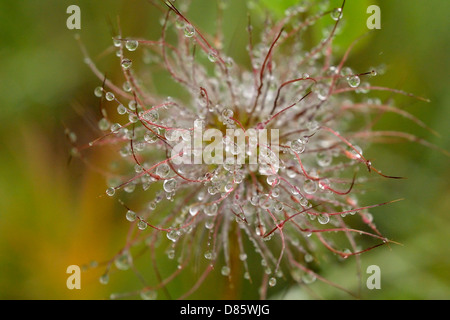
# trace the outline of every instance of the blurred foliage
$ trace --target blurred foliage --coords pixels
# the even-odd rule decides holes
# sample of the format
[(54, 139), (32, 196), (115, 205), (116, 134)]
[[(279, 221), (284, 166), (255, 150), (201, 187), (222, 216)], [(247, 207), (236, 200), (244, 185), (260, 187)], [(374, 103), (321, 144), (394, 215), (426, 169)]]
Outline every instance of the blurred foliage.
[[(1, 113), (0, 203), (0, 299), (104, 299), (113, 291), (135, 290), (140, 285), (135, 276), (125, 272), (123, 277), (113, 278), (108, 286), (99, 285), (98, 278), (103, 271), (100, 267), (82, 274), (82, 291), (66, 289), (66, 266), (73, 264), (81, 265), (92, 260), (103, 261), (112, 257), (124, 242), (128, 226), (123, 216), (123, 209), (115, 201), (104, 196), (105, 179), (78, 161), (69, 161), (70, 147), (64, 136), (65, 126), (75, 129), (83, 142), (97, 134), (92, 128), (99, 116), (98, 101), (92, 94), (94, 88), (102, 82), (87, 69), (74, 37), (75, 31), (66, 29), (67, 9), (72, 0), (0, 1), (1, 62), (0, 81)], [(385, 173), (409, 177), (398, 181), (377, 179), (360, 203), (372, 204), (402, 197), (406, 200), (373, 210), (376, 225), (385, 235), (403, 244), (380, 247), (361, 256), (363, 284), (366, 266), (378, 264), (382, 271), (382, 289), (370, 291), (362, 287), (363, 299), (450, 299), (450, 252), (449, 248), (450, 176), (449, 158), (437, 151), (412, 143), (387, 145), (373, 145), (366, 153)], [(336, 40), (339, 55), (357, 37), (365, 32), (366, 6), (377, 3), (381, 9), (382, 29), (373, 32), (352, 51), (348, 62), (356, 71), (365, 72), (373, 66), (385, 65), (386, 73), (374, 79), (376, 84), (404, 90), (431, 99), (430, 104), (396, 95), (396, 105), (409, 111), (440, 133), (440, 138), (395, 115), (383, 115), (376, 128), (402, 130), (424, 138), (444, 149), (450, 150), (450, 119), (449, 62), (450, 42), (449, 23), (450, 5), (448, 1), (434, 0), (368, 1), (347, 1), (344, 17), (346, 24)], [(82, 28), (79, 32), (89, 51), (97, 58), (111, 43), (112, 27), (119, 15), (123, 34), (135, 37), (156, 38), (160, 29), (157, 11), (145, 1), (94, 1), (75, 1), (82, 9)], [(244, 61), (247, 18), (243, 1), (232, 0), (224, 19), (229, 50), (236, 53), (236, 61)], [(216, 271), (193, 297), (228, 298), (255, 298), (255, 288), (238, 280), (231, 289)], [(349, 260), (321, 266), (325, 276), (347, 287), (358, 287), (355, 263)], [(194, 0), (190, 17), (205, 30), (214, 29), (215, 8), (210, 1)], [(309, 291), (295, 286), (279, 286), (269, 293), (276, 297), (297, 299), (309, 297)], [(297, 1), (263, 1), (259, 12), (270, 10), (279, 16), (283, 15), (286, 5)], [(318, 282), (311, 286), (324, 298), (350, 298), (339, 291)], [(169, 289), (175, 297), (192, 285), (190, 279), (181, 277)], [(117, 69), (109, 60), (98, 58), (101, 68), (113, 77)], [(109, 166), (107, 153), (91, 154), (94, 163)], [(217, 289), (212, 293), (206, 291), (212, 283)], [(374, 96), (386, 97), (390, 94), (370, 93)], [(333, 6), (338, 6), (341, 2), (332, 0)]]

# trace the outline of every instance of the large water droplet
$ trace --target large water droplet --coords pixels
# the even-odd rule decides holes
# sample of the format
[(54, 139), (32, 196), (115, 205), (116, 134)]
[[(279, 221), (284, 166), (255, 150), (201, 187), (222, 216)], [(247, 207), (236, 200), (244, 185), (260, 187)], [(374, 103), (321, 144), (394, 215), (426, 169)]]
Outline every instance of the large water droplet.
[(296, 153), (301, 153), (305, 150), (306, 144), (300, 139), (296, 139), (291, 142), (291, 150)]
[(193, 216), (195, 216), (198, 212), (200, 208), (199, 206), (195, 205), (191, 205), (189, 209), (189, 214)]
[(166, 163), (162, 163), (164, 164), (161, 164), (157, 167), (156, 172), (157, 175), (163, 178), (167, 177), (169, 174), (171, 169), (170, 168)]
[(208, 54), (208, 57), (209, 61), (214, 62), (216, 62), (218, 58), (218, 54), (216, 50), (212, 49)]
[(165, 181), (164, 182), (163, 187), (166, 192), (172, 192), (176, 189), (177, 185), (177, 181), (174, 179), (170, 179)]
[(137, 225), (139, 230), (145, 230), (148, 226), (146, 222), (142, 220), (140, 220)]
[(105, 118), (103, 118), (98, 122), (98, 126), (100, 130), (105, 131), (109, 129), (110, 125), (109, 121)]
[(184, 35), (189, 38), (193, 37), (195, 34), (195, 29), (191, 24), (187, 24), (184, 29)]
[(214, 257), (214, 253), (211, 251), (209, 250), (205, 252), (204, 255), (205, 259), (210, 260), (212, 260)]
[(176, 242), (179, 238), (181, 236), (181, 232), (177, 230), (172, 230), (167, 233), (167, 238), (173, 242)]
[(130, 267), (130, 258), (129, 254), (125, 253), (123, 253), (116, 258), (114, 262), (117, 269), (122, 270), (128, 270)]
[(113, 38), (113, 43), (114, 47), (120, 47), (121, 45), (121, 41), (122, 40)]
[(185, 27), (186, 23), (185, 24), (185, 20), (184, 20), (180, 17), (178, 17), (175, 22), (175, 25), (177, 29), (181, 29)]
[(146, 300), (155, 300), (157, 297), (157, 292), (153, 290), (149, 289), (143, 289), (140, 293), (140, 295), (141, 299)]
[(306, 179), (303, 185), (303, 190), (308, 194), (314, 194), (317, 190), (317, 186), (316, 182), (310, 179)]
[(217, 214), (218, 208), (217, 204), (215, 203), (214, 203), (210, 205), (205, 205), (204, 210), (203, 208), (204, 213), (208, 216), (215, 216)]
[(317, 219), (320, 224), (327, 224), (330, 220), (330, 218), (328, 214), (320, 214)]
[(117, 108), (117, 110), (118, 114), (122, 115), (126, 113), (127, 112), (127, 108), (124, 105), (120, 104)]
[(336, 9), (332, 10), (331, 14), (331, 18), (336, 21), (342, 18), (342, 8), (338, 7), (340, 8), (334, 8)]
[(111, 101), (113, 101), (115, 98), (115, 96), (113, 92), (107, 92), (105, 95), (106, 100)]
[(328, 95), (329, 89), (325, 84), (321, 83), (317, 83), (313, 88), (313, 90), (316, 94), (318, 99), (323, 101), (326, 100)]
[(138, 115), (137, 115), (134, 113), (129, 113), (128, 118), (131, 123), (135, 123), (139, 121), (139, 119)]
[(234, 64), (234, 62), (233, 58), (229, 57), (228, 57), (226, 58), (225, 59), (225, 64), (227, 68), (231, 68)]
[(123, 60), (122, 58), (121, 65), (125, 70), (129, 69), (132, 65), (132, 61), (130, 59), (124, 58)]
[(145, 120), (153, 123), (159, 120), (159, 114), (157, 110), (151, 110), (149, 111), (144, 113), (143, 117), (144, 119)]
[(94, 95), (97, 97), (102, 97), (103, 93), (103, 88), (101, 87), (96, 87), (94, 91)]
[(135, 51), (138, 47), (139, 43), (137, 40), (127, 40), (126, 43), (125, 48), (126, 46), (127, 50), (131, 51)]
[(321, 167), (325, 167), (330, 165), (332, 161), (332, 158), (331, 153), (327, 152), (318, 152), (316, 156), (317, 160), (317, 162)]
[(111, 187), (106, 190), (106, 194), (109, 196), (113, 196), (115, 193), (115, 189), (112, 187)]
[(144, 140), (149, 143), (154, 143), (158, 139), (157, 135), (150, 131), (148, 132), (146, 132), (144, 136)]
[(108, 284), (109, 280), (109, 275), (106, 273), (104, 274), (99, 278), (99, 282), (104, 285)]
[(110, 128), (111, 132), (117, 132), (121, 127), (121, 125), (117, 123), (113, 123), (115, 124), (112, 124)]
[(133, 111), (136, 110), (137, 106), (137, 102), (134, 100), (130, 100), (128, 104), (129, 109)]
[(310, 263), (314, 260), (314, 258), (311, 254), (307, 253), (309, 254), (305, 254), (304, 258), (305, 262)]
[(306, 284), (310, 284), (314, 282), (316, 280), (316, 276), (314, 274), (310, 273), (305, 273), (302, 277), (302, 281)]
[(354, 88), (358, 87), (360, 83), (360, 79), (359, 76), (355, 75), (354, 75), (347, 77), (347, 81), (350, 87)]
[(274, 287), (276, 285), (277, 281), (278, 280), (274, 277), (271, 277), (268, 282), (268, 283), (270, 287)]
[(128, 210), (126, 214), (126, 219), (131, 222), (134, 222), (135, 221), (137, 216), (135, 212), (130, 210)]
[(231, 269), (227, 266), (223, 266), (221, 270), (221, 274), (224, 276), (228, 276), (230, 273)]
[(230, 109), (227, 108), (222, 111), (222, 116), (225, 118), (231, 118), (233, 116), (234, 112)]

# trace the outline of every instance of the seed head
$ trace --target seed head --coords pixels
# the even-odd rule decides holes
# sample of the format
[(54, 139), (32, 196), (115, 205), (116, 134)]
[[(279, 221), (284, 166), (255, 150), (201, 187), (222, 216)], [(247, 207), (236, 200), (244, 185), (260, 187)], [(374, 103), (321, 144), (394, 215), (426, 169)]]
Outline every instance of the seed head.
[[(82, 46), (88, 65), (104, 84), (93, 91), (105, 103), (114, 104), (118, 116), (110, 117), (104, 112), (98, 128), (104, 133), (89, 145), (93, 147), (109, 146), (116, 150), (120, 169), (109, 182), (106, 195), (119, 198), (124, 207), (124, 215), (132, 226), (134, 233), (117, 256), (121, 269), (128, 269), (138, 257), (132, 253), (132, 248), (144, 244), (155, 262), (155, 246), (166, 246), (167, 259), (174, 259), (178, 266), (171, 274), (157, 283), (151, 282), (139, 294), (145, 299), (155, 299), (158, 292), (183, 271), (188, 272), (193, 265), (205, 271), (197, 272), (191, 289), (180, 298), (188, 297), (211, 272), (219, 272), (232, 282), (240, 273), (253, 284), (264, 298), (269, 287), (275, 287), (290, 279), (305, 285), (322, 278), (314, 269), (327, 251), (341, 258), (357, 255), (390, 241), (377, 230), (369, 209), (389, 203), (366, 205), (359, 204), (358, 197), (367, 183), (363, 172), (393, 178), (381, 173), (364, 154), (363, 150), (373, 133), (362, 116), (374, 110), (391, 111), (406, 115), (388, 104), (364, 98), (364, 93), (373, 90), (390, 90), (395, 93), (406, 93), (396, 90), (370, 86), (369, 79), (377, 73), (369, 68), (360, 72), (350, 69), (346, 64), (351, 47), (341, 58), (333, 57), (333, 42), (345, 11), (344, 4), (307, 17), (309, 6), (297, 6), (286, 11), (286, 16), (278, 21), (267, 20), (259, 38), (254, 33), (250, 19), (248, 26), (248, 64), (242, 63), (225, 54), (223, 34), (220, 30), (210, 35), (199, 30), (194, 22), (171, 1), (154, 4), (164, 11), (160, 39), (152, 40), (127, 38), (120, 33), (112, 40), (123, 76), (123, 85), (115, 84), (102, 74), (88, 57), (86, 49)], [(158, 82), (157, 76), (146, 82), (146, 69), (155, 70), (164, 67), (179, 92), (179, 96), (161, 96), (152, 85)], [(322, 19), (331, 19), (333, 25), (320, 43), (310, 49), (298, 35), (306, 32)], [(143, 192), (144, 205), (131, 205), (123, 199), (125, 194)], [(375, 243), (367, 247), (360, 247), (358, 240), (362, 235)], [(261, 261), (260, 268), (253, 268), (255, 259)], [(137, 62), (140, 53), (146, 65)], [(119, 116), (120, 123), (110, 120)]]

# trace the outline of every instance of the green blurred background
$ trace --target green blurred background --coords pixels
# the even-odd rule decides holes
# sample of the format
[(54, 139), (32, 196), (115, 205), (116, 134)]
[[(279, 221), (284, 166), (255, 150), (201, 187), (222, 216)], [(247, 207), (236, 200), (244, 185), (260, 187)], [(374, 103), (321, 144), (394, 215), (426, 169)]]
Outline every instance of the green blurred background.
[[(97, 135), (91, 126), (99, 119), (98, 102), (92, 90), (101, 83), (83, 62), (83, 57), (74, 38), (75, 31), (66, 29), (67, 7), (74, 3), (81, 7), (81, 29), (79, 33), (94, 58), (111, 44), (111, 23), (119, 15), (124, 36), (156, 39), (160, 29), (157, 11), (144, 0), (128, 1), (113, 0), (109, 1), (24, 0), (0, 2), (0, 57), (2, 64), (0, 71), (0, 255), (0, 299), (105, 299), (111, 292), (137, 289), (140, 283), (130, 274), (115, 278), (106, 286), (99, 284), (98, 277), (104, 272), (101, 268), (82, 273), (82, 290), (68, 290), (66, 286), (66, 267), (72, 264), (82, 265), (92, 260), (104, 261), (114, 255), (125, 240), (128, 224), (123, 217), (123, 210), (117, 202), (104, 196), (105, 179), (76, 160), (68, 162), (70, 148), (64, 133), (65, 126), (72, 128), (84, 141)], [(365, 152), (385, 173), (409, 177), (400, 181), (377, 179), (362, 201), (369, 204), (400, 198), (404, 201), (373, 210), (375, 221), (382, 233), (404, 245), (383, 246), (362, 256), (362, 269), (372, 264), (380, 266), (382, 273), (382, 290), (362, 291), (364, 299), (450, 299), (450, 219), (450, 158), (437, 151), (412, 143), (373, 146)], [(396, 95), (396, 105), (413, 113), (442, 136), (437, 137), (414, 124), (394, 115), (384, 115), (376, 129), (405, 130), (429, 141), (446, 150), (450, 150), (450, 100), (448, 55), (450, 51), (450, 2), (439, 0), (356, 1), (348, 0), (344, 13), (345, 26), (336, 40), (340, 54), (358, 36), (366, 32), (367, 6), (375, 3), (381, 7), (382, 29), (374, 32), (359, 43), (349, 58), (348, 64), (361, 72), (385, 63), (386, 73), (375, 78), (373, 83), (404, 90), (431, 99), (431, 104)], [(232, 0), (225, 16), (225, 33), (233, 42), (236, 62), (246, 61), (241, 55), (246, 44), (245, 26), (247, 22), (244, 1)], [(246, 285), (239, 290), (230, 290), (216, 271), (192, 298), (257, 298), (257, 288)], [(354, 262), (346, 261), (322, 267), (325, 276), (349, 288), (356, 286)], [(214, 1), (194, 0), (189, 17), (203, 29), (215, 28)], [(280, 284), (268, 296), (301, 299), (308, 298), (308, 292), (295, 286), (283, 288)], [(347, 299), (346, 294), (317, 282), (311, 286), (325, 299)], [(290, 1), (264, 1), (266, 9), (280, 15)], [(174, 297), (188, 288), (187, 278), (180, 277), (171, 288)], [(119, 69), (107, 59), (99, 59), (101, 68), (113, 78)], [(95, 153), (90, 155), (96, 163), (108, 166), (108, 154)], [(212, 283), (217, 289), (212, 293), (208, 291)], [(331, 1), (334, 7), (341, 1)], [(370, 95), (383, 97), (387, 94)]]

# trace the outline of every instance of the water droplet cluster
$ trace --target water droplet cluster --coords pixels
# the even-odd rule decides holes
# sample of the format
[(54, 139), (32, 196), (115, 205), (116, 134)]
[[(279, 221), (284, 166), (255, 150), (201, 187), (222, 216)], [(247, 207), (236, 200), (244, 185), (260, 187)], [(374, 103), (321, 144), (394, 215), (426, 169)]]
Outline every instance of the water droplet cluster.
[[(242, 264), (244, 278), (257, 283), (255, 276), (269, 277), (261, 284), (270, 287), (277, 286), (289, 277), (305, 285), (317, 279), (311, 267), (317, 260), (315, 252), (318, 245), (325, 244), (332, 254), (348, 256), (334, 241), (334, 237), (354, 243), (360, 235), (354, 235), (344, 216), (359, 214), (374, 234), (373, 239), (380, 239), (371, 214), (361, 209), (351, 190), (360, 181), (354, 179), (354, 172), (370, 166), (362, 154), (363, 140), (348, 129), (362, 118), (359, 113), (362, 102), (354, 103), (351, 99), (367, 80), (337, 60), (336, 66), (329, 66), (329, 48), (335, 35), (327, 32), (322, 42), (310, 49), (298, 41), (296, 35), (313, 27), (316, 22), (330, 16), (314, 15), (301, 22), (299, 16), (310, 9), (308, 4), (287, 9), (283, 32), (277, 23), (264, 25), (260, 42), (248, 44), (249, 66), (241, 65), (223, 52), (221, 43), (212, 43), (179, 11), (174, 9), (162, 22), (161, 37), (151, 42), (116, 36), (113, 42), (124, 79), (121, 84), (113, 85), (108, 82), (94, 89), (95, 96), (114, 106), (121, 121), (115, 122), (105, 112), (97, 125), (102, 134), (92, 146), (107, 146), (118, 149), (112, 174), (116, 177), (107, 182), (106, 196), (119, 197), (125, 193), (141, 191), (149, 194), (148, 202), (131, 209), (126, 206), (125, 217), (135, 231), (148, 236), (141, 238), (151, 251), (156, 244), (167, 246), (167, 257), (177, 265), (173, 272), (178, 273), (195, 256), (203, 257), (205, 268), (220, 265), (215, 270), (232, 281), (236, 271), (230, 262), (235, 255)], [(139, 71), (139, 53), (147, 62), (146, 68), (165, 68), (174, 81), (185, 89), (179, 97), (158, 96), (149, 90)], [(221, 145), (229, 157), (222, 163), (191, 162), (195, 157), (202, 156), (210, 143), (205, 136), (199, 146), (192, 143), (198, 130), (203, 131), (214, 128), (223, 134), (213, 142)], [(261, 132), (266, 129), (278, 129), (278, 142), (269, 146), (247, 132)], [(133, 266), (133, 255), (127, 251), (115, 258), (115, 267), (121, 271)], [(155, 300), (158, 291), (147, 287), (138, 293), (142, 299)], [(329, 12), (336, 25), (344, 17), (342, 8), (328, 9), (322, 11)], [(242, 129), (244, 144), (237, 144), (238, 136), (227, 136), (227, 129)], [(247, 260), (261, 259), (262, 273), (249, 269)], [(179, 163), (176, 159), (190, 156), (191, 164)], [(168, 40), (169, 31), (177, 35), (175, 43)], [(176, 153), (171, 152), (182, 143), (187, 147)], [(104, 274), (99, 281), (108, 284), (109, 274)], [(204, 60), (192, 55), (195, 46), (196, 55), (204, 54)], [(249, 163), (253, 156), (258, 156), (258, 163)], [(254, 41), (253, 29), (249, 26), (248, 31)], [(245, 159), (244, 163), (238, 163), (238, 157)]]

